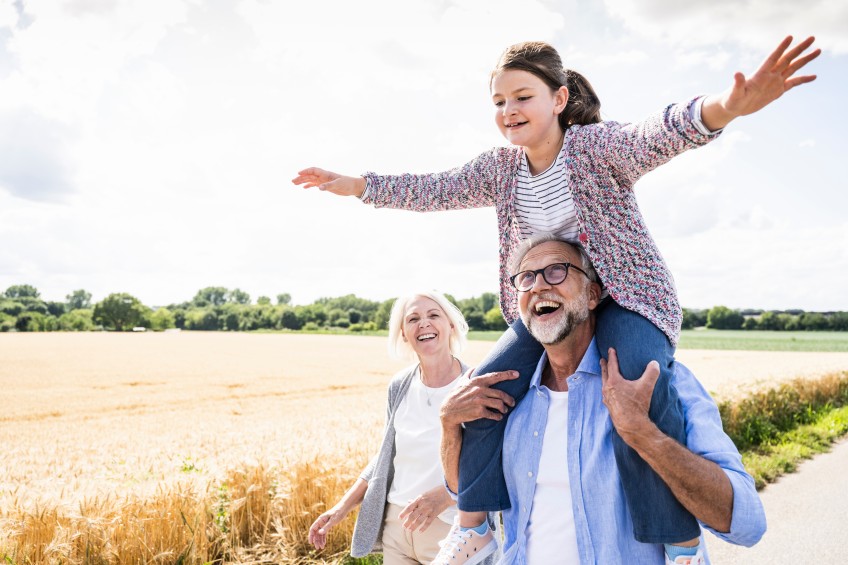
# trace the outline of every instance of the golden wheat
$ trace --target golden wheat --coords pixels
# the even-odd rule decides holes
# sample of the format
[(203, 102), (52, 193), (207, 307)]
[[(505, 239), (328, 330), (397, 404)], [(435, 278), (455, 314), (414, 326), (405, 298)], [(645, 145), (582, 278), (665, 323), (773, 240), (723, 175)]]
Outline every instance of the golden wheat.
[[(0, 334), (0, 451), (0, 557), (16, 563), (276, 563), (337, 562), (346, 554), (354, 522), (353, 515), (333, 531), (325, 551), (316, 554), (306, 543), (306, 533), (315, 517), (337, 501), (376, 450), (383, 427), (387, 380), (405, 364), (387, 358), (384, 338), (336, 336), (205, 333), (174, 334)], [(763, 359), (756, 357), (757, 367), (744, 366), (736, 356), (713, 371), (725, 379), (730, 369), (750, 380), (764, 375)], [(481, 359), (493, 344), (473, 341), (463, 358), (472, 365)], [(689, 351), (680, 353), (712, 391), (717, 388)], [(801, 353), (799, 364), (824, 358), (846, 367), (845, 357)], [(771, 367), (788, 365), (786, 356), (770, 354)], [(728, 352), (707, 352), (702, 361), (710, 364)]]

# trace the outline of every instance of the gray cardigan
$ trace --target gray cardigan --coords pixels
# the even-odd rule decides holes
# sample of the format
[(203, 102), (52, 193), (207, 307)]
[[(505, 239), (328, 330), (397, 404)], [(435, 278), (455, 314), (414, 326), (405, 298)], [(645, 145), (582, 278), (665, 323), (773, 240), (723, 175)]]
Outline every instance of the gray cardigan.
[[(418, 375), (418, 364), (399, 371), (392, 379), (388, 388), (387, 417), (383, 439), (378, 452), (359, 476), (368, 483), (367, 489), (357, 517), (352, 540), (351, 553), (352, 557), (362, 557), (382, 549), (381, 542), (387, 496), (394, 474), (393, 462), (395, 454), (395, 435), (394, 418), (396, 410), (405, 396), (413, 379)], [(499, 520), (493, 512), (489, 518), (490, 524), (496, 532), (496, 538), (500, 540)], [(483, 561), (483, 565), (493, 565), (501, 555), (500, 550)], [(460, 361), (462, 374), (469, 368)]]

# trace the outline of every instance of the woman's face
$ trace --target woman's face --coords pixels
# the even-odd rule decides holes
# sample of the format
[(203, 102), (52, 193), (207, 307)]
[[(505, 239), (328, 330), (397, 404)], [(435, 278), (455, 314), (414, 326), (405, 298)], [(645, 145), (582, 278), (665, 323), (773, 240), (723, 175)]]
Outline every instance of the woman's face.
[(408, 304), (404, 313), (402, 329), (404, 340), (408, 342), (418, 357), (445, 355), (450, 355), (450, 339), (453, 329), (446, 315), (439, 305), (430, 298), (419, 296)]
[(562, 132), (558, 122), (558, 115), (563, 111), (568, 98), (567, 91), (564, 87), (555, 92), (541, 79), (532, 73), (521, 70), (504, 70), (495, 75), (491, 83), (492, 99), (496, 110), (495, 115), (496, 124), (504, 137), (514, 145), (522, 146), (532, 150), (557, 141), (561, 138)]

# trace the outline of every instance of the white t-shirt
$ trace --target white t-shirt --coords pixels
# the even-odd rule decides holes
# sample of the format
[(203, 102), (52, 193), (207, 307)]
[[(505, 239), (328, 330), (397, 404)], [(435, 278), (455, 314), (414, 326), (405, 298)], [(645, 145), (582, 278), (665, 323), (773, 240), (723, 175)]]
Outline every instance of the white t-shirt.
[(526, 156), (523, 156), (517, 175), (516, 188), (515, 211), (521, 231), (522, 238), (526, 239), (538, 233), (549, 232), (569, 241), (578, 241), (579, 227), (572, 193), (568, 185), (565, 170), (565, 150), (564, 145), (553, 164), (545, 171), (535, 176), (531, 176)]
[(548, 390), (549, 402), (548, 413), (532, 506), (527, 529), (526, 561), (528, 565), (569, 564), (580, 564), (572, 505), (567, 455), (568, 433), (567, 423), (568, 409), (568, 393)]
[[(427, 387), (420, 380), (420, 368), (412, 379), (409, 389), (397, 408), (394, 421), (395, 437), (394, 477), (387, 498), (389, 503), (404, 506), (423, 493), (437, 486), (444, 486), (444, 475), (440, 458), (440, 446), (442, 429), (439, 417), (440, 406), (449, 393), (458, 386), (461, 379), (457, 377), (454, 381), (444, 387), (436, 388)], [(438, 516), (443, 521), (452, 525), (456, 510), (455, 504)]]

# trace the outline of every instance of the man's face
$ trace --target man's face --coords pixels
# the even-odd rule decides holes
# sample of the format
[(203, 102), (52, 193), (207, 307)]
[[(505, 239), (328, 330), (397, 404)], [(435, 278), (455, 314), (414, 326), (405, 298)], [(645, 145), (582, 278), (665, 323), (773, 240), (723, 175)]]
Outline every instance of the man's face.
[[(552, 345), (561, 342), (578, 326), (588, 319), (590, 312), (597, 304), (598, 295), (596, 286), (582, 272), (569, 268), (568, 276), (561, 284), (549, 285), (541, 274), (537, 275), (536, 284), (528, 291), (519, 293), (519, 306), (521, 317), (531, 334), (543, 345)], [(531, 249), (521, 261), (519, 271), (541, 269), (554, 263), (571, 263), (581, 267), (580, 256), (570, 245), (560, 242), (545, 242)]]

